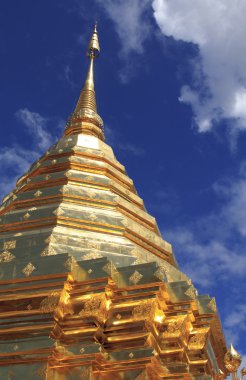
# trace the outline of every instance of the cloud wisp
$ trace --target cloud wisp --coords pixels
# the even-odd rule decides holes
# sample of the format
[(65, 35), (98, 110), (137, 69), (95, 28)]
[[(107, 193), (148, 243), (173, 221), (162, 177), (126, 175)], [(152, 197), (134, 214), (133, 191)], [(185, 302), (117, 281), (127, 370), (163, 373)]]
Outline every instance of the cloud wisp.
[(175, 39), (196, 44), (199, 48), (200, 55), (194, 63), (194, 83), (182, 87), (180, 100), (191, 105), (193, 109), (196, 123), (200, 132), (209, 131), (217, 121), (224, 119), (233, 122), (233, 127), (239, 129), (246, 129), (246, 49), (243, 36), (246, 32), (246, 27), (244, 17), (246, 10), (246, 3), (242, 0), (231, 2), (224, 0), (214, 0), (211, 7), (211, 0), (191, 0), (187, 1), (177, 0), (153, 0), (154, 15), (162, 33)]
[(195, 282), (206, 288), (215, 285), (220, 281), (227, 283), (228, 277), (236, 279), (244, 278), (246, 270), (246, 257), (245, 253), (246, 239), (246, 218), (245, 214), (246, 200), (246, 170), (245, 163), (241, 163), (239, 172), (237, 176), (228, 180), (220, 181), (213, 186), (213, 190), (220, 201), (221, 205), (219, 209), (194, 221), (187, 222), (186, 227), (178, 226), (173, 230), (168, 232), (168, 238), (175, 243), (175, 248), (182, 263), (183, 270), (189, 274)]
[(123, 62), (119, 74), (120, 81), (124, 84), (128, 83), (131, 78), (136, 74), (138, 66), (138, 61), (136, 56), (143, 53), (144, 49), (144, 44), (151, 34), (152, 26), (149, 17), (151, 0), (96, 0), (96, 3), (100, 5), (107, 15), (112, 21), (115, 27), (116, 32), (121, 42), (121, 48), (119, 52), (119, 56)]
[[(17, 120), (21, 123), (24, 130), (27, 134), (27, 137), (30, 143), (30, 147), (28, 149), (18, 143), (15, 143), (11, 145), (0, 148), (0, 161), (4, 163), (0, 168), (1, 181), (0, 188), (0, 197), (2, 197), (8, 193), (14, 186), (16, 181), (40, 155), (42, 155), (47, 148), (53, 143), (55, 138), (47, 129), (47, 125), (50, 120), (42, 116), (38, 112), (33, 112), (26, 108), (18, 110), (15, 115)], [(58, 123), (58, 127), (60, 128), (60, 123)]]
[(123, 82), (127, 82), (134, 73), (128, 59), (134, 52), (140, 54), (144, 52), (144, 44), (154, 30), (153, 26), (150, 21), (149, 15), (152, 13), (163, 35), (172, 37), (176, 40), (197, 45), (199, 53), (195, 59), (190, 60), (193, 76), (192, 83), (184, 84), (180, 90), (180, 101), (191, 106), (193, 111), (194, 120), (199, 132), (205, 132), (210, 130), (220, 122), (223, 121), (227, 127), (230, 127), (232, 140), (237, 138), (238, 131), (246, 129), (246, 46), (244, 42), (244, 36), (246, 32), (245, 16), (246, 10), (246, 2), (242, 0), (231, 2), (224, 0), (214, 0), (212, 6), (210, 0), (125, 0), (96, 0), (102, 6), (113, 23), (122, 45), (120, 56), (125, 59), (125, 68), (120, 75)]

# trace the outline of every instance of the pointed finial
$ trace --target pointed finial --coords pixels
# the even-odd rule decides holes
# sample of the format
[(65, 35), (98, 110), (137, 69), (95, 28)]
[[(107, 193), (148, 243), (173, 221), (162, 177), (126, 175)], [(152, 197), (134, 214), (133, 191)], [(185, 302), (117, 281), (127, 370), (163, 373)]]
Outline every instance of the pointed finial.
[(87, 49), (87, 56), (89, 57), (90, 61), (89, 69), (86, 78), (85, 82), (78, 101), (74, 111), (67, 125), (65, 133), (66, 135), (71, 134), (83, 133), (93, 135), (99, 138), (104, 141), (103, 122), (101, 118), (97, 112), (96, 97), (94, 87), (94, 60), (99, 56), (100, 50), (97, 27), (97, 23), (96, 21)]
[(229, 349), (227, 351), (224, 358), (224, 361), (226, 369), (230, 372), (236, 372), (240, 365), (242, 360), (241, 356), (235, 349), (232, 344), (231, 344)]
[(97, 25), (97, 21), (96, 20), (94, 28), (93, 33), (90, 40), (88, 45), (87, 52), (88, 57), (92, 58), (93, 59), (97, 58), (100, 52), (100, 49), (98, 37)]

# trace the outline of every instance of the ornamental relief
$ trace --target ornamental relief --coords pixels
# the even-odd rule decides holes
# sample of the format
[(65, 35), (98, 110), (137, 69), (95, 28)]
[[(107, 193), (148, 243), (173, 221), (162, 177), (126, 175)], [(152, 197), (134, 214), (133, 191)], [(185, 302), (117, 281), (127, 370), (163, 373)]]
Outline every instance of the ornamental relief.
[(80, 317), (91, 318), (95, 318), (100, 322), (104, 322), (106, 318), (107, 312), (107, 305), (110, 301), (105, 298), (107, 297), (103, 294), (99, 295), (98, 295), (90, 297), (84, 304), (82, 309), (79, 313)]
[(187, 317), (181, 317), (183, 318), (176, 317), (175, 319), (170, 321), (166, 327), (166, 331), (163, 332), (163, 337), (166, 338), (180, 337), (186, 333), (186, 323)]
[(155, 313), (155, 311), (157, 307), (156, 301), (154, 300), (148, 300), (146, 301), (142, 301), (140, 304), (133, 308), (132, 313), (134, 320), (147, 320), (145, 321), (150, 322), (154, 319)]
[(207, 336), (207, 334), (205, 333), (198, 333), (191, 337), (188, 344), (188, 349), (193, 350), (200, 350), (204, 348), (206, 342)]
[(12, 253), (8, 251), (5, 251), (1, 253), (0, 256), (0, 263), (6, 263), (10, 262), (16, 258), (16, 256), (12, 254)]
[(54, 310), (58, 304), (59, 303), (60, 293), (59, 291), (53, 291), (55, 292), (51, 292), (49, 296), (42, 300), (40, 304), (40, 310), (44, 313), (49, 313), (53, 311), (55, 311)]

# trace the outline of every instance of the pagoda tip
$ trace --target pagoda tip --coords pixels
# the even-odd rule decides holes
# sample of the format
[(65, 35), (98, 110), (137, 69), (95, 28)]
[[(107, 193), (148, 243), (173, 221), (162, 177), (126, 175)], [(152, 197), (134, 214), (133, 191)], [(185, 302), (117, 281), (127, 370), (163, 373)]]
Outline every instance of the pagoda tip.
[(97, 58), (100, 52), (99, 40), (98, 39), (97, 22), (96, 20), (94, 27), (92, 35), (90, 41), (88, 45), (87, 52), (88, 57), (92, 59), (93, 59)]

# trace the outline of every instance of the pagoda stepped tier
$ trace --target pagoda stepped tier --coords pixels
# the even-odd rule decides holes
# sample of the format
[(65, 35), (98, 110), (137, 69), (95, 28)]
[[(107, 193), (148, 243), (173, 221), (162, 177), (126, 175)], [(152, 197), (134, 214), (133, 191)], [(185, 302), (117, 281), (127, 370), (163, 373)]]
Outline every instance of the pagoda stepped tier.
[(174, 257), (171, 245), (163, 239), (154, 218), (149, 215), (124, 167), (117, 161), (111, 148), (104, 141), (103, 121), (97, 113), (93, 74), (93, 64), (100, 51), (96, 26), (87, 49), (91, 64), (75, 110), (67, 123), (63, 137), (55, 144), (17, 181), (16, 188), (4, 199), (0, 209), (0, 380), (174, 380), (222, 380), (227, 375), (223, 360), (226, 347), (215, 300), (207, 295), (200, 296), (191, 281), (179, 268)]
[(10, 195), (6, 197), (0, 211), (1, 222), (0, 231), (0, 247), (2, 251), (0, 258), (2, 262), (12, 260), (14, 256), (20, 259), (29, 258), (67, 253), (80, 260), (105, 256), (112, 260), (116, 266), (128, 265), (153, 261), (165, 266), (180, 279), (185, 277), (182, 273), (178, 271), (172, 253), (171, 245), (163, 240), (157, 227), (155, 219), (146, 212), (142, 200), (137, 194), (132, 181), (126, 174), (124, 167), (116, 160), (111, 148), (95, 136), (79, 134), (71, 136), (65, 136), (31, 167), (29, 171), (17, 183), (17, 187)]
[(1, 304), (0, 321), (0, 372), (3, 379), (22, 379), (63, 379), (75, 380), (124, 379), (212, 379), (208, 374), (223, 367), (223, 356), (220, 351), (226, 350), (214, 299), (207, 296), (199, 296), (190, 281), (172, 281), (160, 280), (162, 273), (156, 262), (126, 266), (118, 269), (106, 258), (77, 261), (73, 260), (70, 269), (64, 272), (69, 255), (62, 254), (33, 259), (33, 266), (25, 276), (21, 275), (23, 265), (29, 266), (28, 261), (22, 260), (22, 265), (13, 261), (4, 265), (9, 279), (0, 282), (0, 300)]

